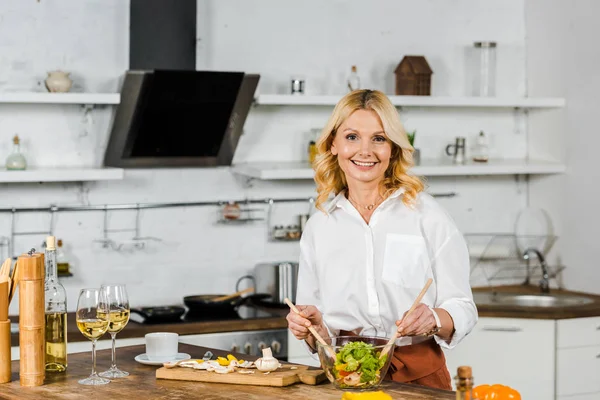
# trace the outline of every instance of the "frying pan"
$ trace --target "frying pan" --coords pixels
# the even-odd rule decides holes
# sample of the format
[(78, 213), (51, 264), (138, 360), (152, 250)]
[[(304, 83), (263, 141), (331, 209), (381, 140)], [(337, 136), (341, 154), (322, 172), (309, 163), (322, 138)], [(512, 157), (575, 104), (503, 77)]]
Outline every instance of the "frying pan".
[(195, 313), (219, 314), (223, 313), (226, 314), (234, 312), (236, 307), (244, 302), (246, 298), (242, 297), (239, 297), (223, 301), (213, 301), (213, 299), (224, 296), (219, 294), (208, 294), (204, 295), (200, 295), (184, 296), (184, 303), (189, 309), (189, 313)]
[(160, 306), (156, 307), (151, 307), (131, 308), (131, 312), (141, 315), (144, 319), (143, 323), (151, 324), (162, 323), (181, 322), (181, 316), (185, 313), (185, 308), (180, 306)]

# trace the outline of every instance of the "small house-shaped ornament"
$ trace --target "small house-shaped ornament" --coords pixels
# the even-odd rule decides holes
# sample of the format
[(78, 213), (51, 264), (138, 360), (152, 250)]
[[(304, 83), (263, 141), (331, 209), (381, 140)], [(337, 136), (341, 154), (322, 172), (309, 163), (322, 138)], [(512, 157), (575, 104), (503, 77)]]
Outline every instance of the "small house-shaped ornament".
[(394, 72), (396, 77), (395, 84), (395, 95), (430, 95), (431, 85), (431, 76), (433, 72), (424, 56), (405, 56), (396, 68)]

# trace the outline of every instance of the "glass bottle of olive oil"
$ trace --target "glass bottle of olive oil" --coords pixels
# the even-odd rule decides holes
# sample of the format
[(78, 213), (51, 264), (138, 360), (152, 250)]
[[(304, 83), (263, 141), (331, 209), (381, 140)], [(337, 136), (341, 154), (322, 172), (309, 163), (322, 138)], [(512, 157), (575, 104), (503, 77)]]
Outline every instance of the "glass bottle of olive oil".
[(48, 236), (46, 241), (45, 258), (45, 351), (45, 370), (48, 372), (64, 372), (67, 368), (67, 322), (66, 318), (67, 314), (67, 302), (66, 291), (58, 279), (57, 274), (56, 249), (56, 240), (54, 236)]

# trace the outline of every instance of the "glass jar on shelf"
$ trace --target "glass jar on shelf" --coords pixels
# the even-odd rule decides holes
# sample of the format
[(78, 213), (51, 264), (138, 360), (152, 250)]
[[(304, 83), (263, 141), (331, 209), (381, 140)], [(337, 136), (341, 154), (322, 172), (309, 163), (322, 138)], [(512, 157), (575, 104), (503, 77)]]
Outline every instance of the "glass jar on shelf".
[(475, 42), (473, 47), (470, 61), (472, 78), (472, 96), (491, 97), (496, 96), (496, 42), (483, 41), (481, 42)]
[(24, 156), (21, 152), (20, 145), (20, 139), (18, 135), (13, 136), (13, 150), (11, 154), (7, 157), (5, 165), (7, 170), (25, 170), (27, 166), (26, 160)]
[(321, 129), (319, 128), (312, 128), (309, 133), (308, 156), (308, 160), (309, 164), (313, 164), (316, 158), (317, 154), (317, 147), (316, 143), (321, 133)]
[(487, 138), (484, 132), (480, 131), (479, 135), (477, 136), (474, 150), (473, 155), (473, 161), (478, 162), (487, 162), (489, 158), (489, 147)]

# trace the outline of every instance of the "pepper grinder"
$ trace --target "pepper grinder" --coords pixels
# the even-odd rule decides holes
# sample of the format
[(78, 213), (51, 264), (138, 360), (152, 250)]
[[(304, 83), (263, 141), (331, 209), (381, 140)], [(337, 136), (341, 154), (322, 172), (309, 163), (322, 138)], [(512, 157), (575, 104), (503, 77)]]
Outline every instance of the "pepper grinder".
[(19, 332), (20, 354), (20, 386), (38, 386), (43, 385), (45, 374), (45, 328), (44, 255), (39, 253), (35, 253), (35, 248), (26, 254), (21, 255), (18, 259), (19, 303)]

